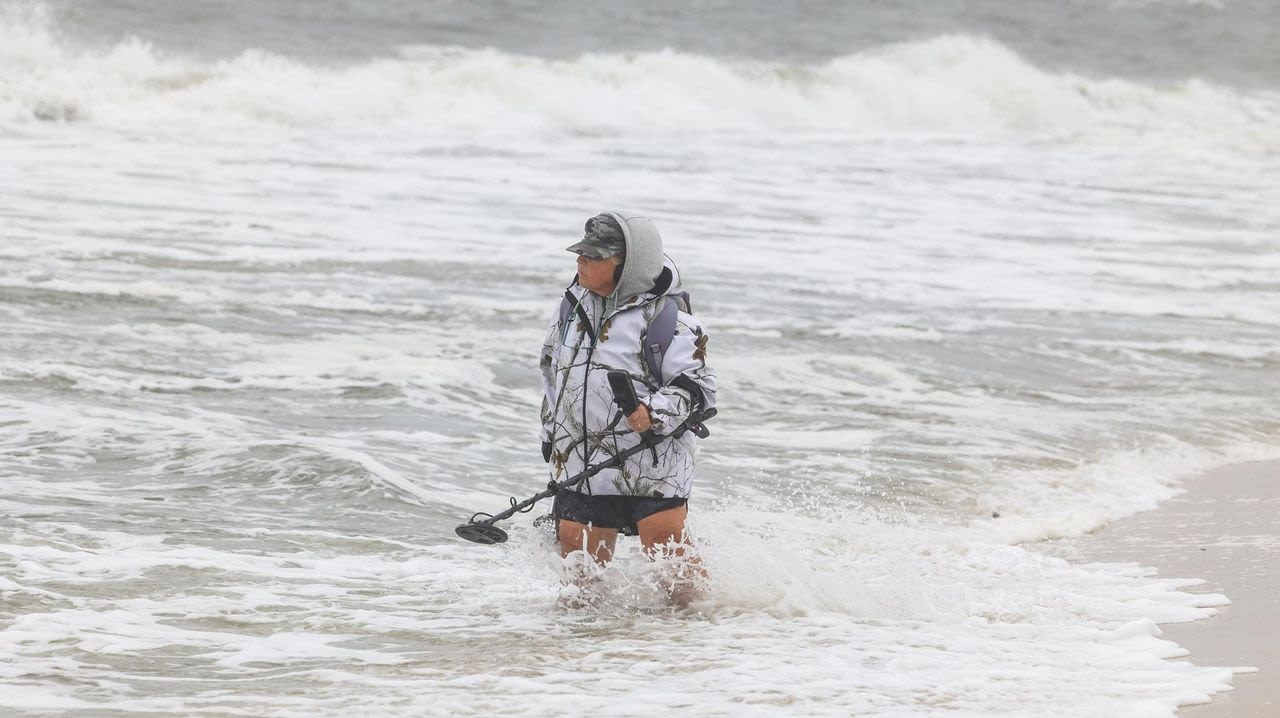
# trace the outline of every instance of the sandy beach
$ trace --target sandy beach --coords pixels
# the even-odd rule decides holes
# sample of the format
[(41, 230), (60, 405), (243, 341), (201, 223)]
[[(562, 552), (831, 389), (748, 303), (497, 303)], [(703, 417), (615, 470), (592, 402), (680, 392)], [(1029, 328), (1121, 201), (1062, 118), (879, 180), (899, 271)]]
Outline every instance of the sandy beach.
[(1260, 718), (1280, 715), (1280, 647), (1276, 640), (1276, 621), (1280, 616), (1280, 595), (1273, 584), (1280, 573), (1280, 526), (1276, 519), (1280, 506), (1280, 462), (1260, 462), (1223, 467), (1185, 483), (1185, 493), (1162, 504), (1159, 509), (1123, 519), (1087, 536), (1066, 543), (1064, 555), (1076, 560), (1129, 561), (1156, 568), (1162, 578), (1201, 578), (1205, 582), (1191, 591), (1225, 594), (1232, 602), (1212, 618), (1188, 623), (1161, 625), (1163, 636), (1190, 651), (1187, 659), (1198, 665), (1256, 669), (1236, 672), (1233, 690), (1216, 694), (1209, 704), (1182, 707), (1178, 714), (1187, 718)]

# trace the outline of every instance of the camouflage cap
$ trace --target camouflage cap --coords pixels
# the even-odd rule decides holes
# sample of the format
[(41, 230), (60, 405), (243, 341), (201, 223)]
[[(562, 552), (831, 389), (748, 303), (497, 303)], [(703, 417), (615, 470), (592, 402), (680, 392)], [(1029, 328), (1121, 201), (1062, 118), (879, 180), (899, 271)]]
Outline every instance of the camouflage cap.
[(618, 255), (625, 257), (625, 241), (622, 229), (615, 218), (606, 214), (601, 214), (591, 218), (586, 222), (584, 236), (582, 240), (567, 248), (568, 251), (593, 259), (604, 259)]

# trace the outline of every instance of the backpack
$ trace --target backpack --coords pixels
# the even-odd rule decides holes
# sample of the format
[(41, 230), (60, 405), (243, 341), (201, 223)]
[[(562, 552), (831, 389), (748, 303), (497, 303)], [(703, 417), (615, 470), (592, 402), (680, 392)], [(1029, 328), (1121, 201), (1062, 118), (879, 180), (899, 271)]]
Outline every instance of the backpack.
[[(691, 307), (688, 293), (683, 291), (663, 295), (659, 300), (660, 307), (649, 322), (642, 341), (641, 354), (651, 376), (657, 380), (659, 387), (666, 383), (661, 371), (663, 360), (675, 334), (679, 310), (691, 315)], [(577, 303), (571, 292), (567, 289), (560, 305), (559, 314), (560, 324), (564, 324)], [(585, 316), (585, 311), (578, 306), (593, 342), (595, 337)]]

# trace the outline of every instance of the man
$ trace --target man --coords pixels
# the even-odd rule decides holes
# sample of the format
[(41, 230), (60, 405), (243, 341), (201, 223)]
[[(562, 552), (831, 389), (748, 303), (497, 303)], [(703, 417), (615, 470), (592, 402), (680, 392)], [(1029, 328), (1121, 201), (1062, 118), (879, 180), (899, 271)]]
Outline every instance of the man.
[[(540, 361), (544, 392), (541, 435), (544, 459), (550, 462), (553, 480), (574, 475), (639, 443), (643, 432), (651, 431), (660, 439), (676, 430), (696, 408), (712, 408), (716, 397), (716, 376), (707, 363), (707, 334), (681, 302), (678, 273), (663, 251), (662, 240), (654, 223), (646, 218), (607, 212), (587, 220), (583, 240), (566, 248), (577, 255), (577, 275), (552, 317)], [(603, 470), (578, 486), (558, 492), (553, 508), (562, 555), (583, 550), (601, 564), (611, 560), (619, 531), (638, 535), (648, 556), (684, 556), (689, 543), (684, 528), (694, 475), (695, 435), (691, 431), (629, 457), (620, 468)], [(623, 424), (606, 375), (615, 368), (627, 371), (641, 403)], [(660, 353), (648, 330), (668, 302), (676, 302), (675, 328), (665, 353)], [(688, 603), (692, 589), (688, 581), (668, 587), (677, 603)], [(698, 565), (690, 550), (689, 562)]]

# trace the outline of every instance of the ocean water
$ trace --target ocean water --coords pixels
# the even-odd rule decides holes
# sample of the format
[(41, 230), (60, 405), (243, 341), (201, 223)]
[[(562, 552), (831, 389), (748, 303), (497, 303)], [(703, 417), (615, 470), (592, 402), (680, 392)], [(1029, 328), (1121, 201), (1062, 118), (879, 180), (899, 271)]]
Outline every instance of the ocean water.
[[(571, 710), (607, 714), (966, 716), (1166, 716), (1229, 686), (1232, 674), (1161, 638), (1156, 622), (1203, 619), (1231, 597), (1190, 592), (1197, 578), (1163, 579), (1137, 564), (1069, 564), (1045, 546), (1171, 497), (1182, 479), (1221, 462), (1280, 457), (1280, 64), (1275, 3), (1135, 0), (1009, 3), (692, 3), (680, 9), (617, 3), (222, 2), (0, 2), (0, 672), (3, 715), (135, 716), (555, 715)], [(710, 333), (722, 408), (703, 447), (690, 521), (712, 578), (706, 599), (682, 614), (668, 609), (635, 546), (625, 543), (588, 608), (561, 607), (563, 563), (529, 513), (510, 521), (512, 541), (488, 548), (457, 540), (452, 529), (476, 511), (494, 512), (545, 485), (537, 444), (537, 345), (573, 265), (566, 252), (587, 217), (610, 207), (654, 216)]]

